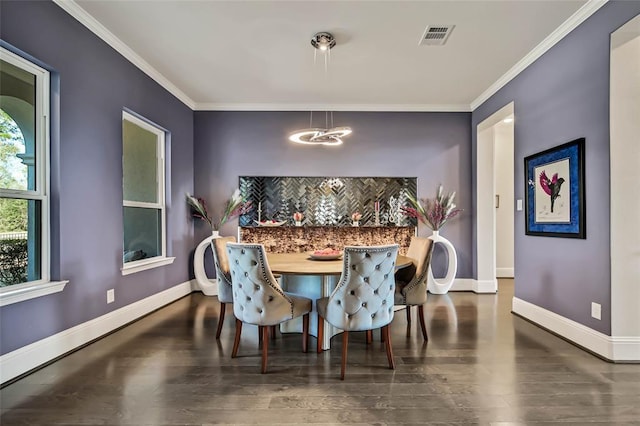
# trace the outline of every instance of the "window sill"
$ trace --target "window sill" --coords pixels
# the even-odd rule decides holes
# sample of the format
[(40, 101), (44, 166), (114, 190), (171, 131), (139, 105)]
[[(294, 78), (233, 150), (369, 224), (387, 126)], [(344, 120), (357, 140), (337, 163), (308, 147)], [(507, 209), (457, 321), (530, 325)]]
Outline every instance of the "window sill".
[(135, 273), (146, 270), (168, 265), (173, 263), (176, 257), (163, 257), (154, 259), (132, 262), (123, 267), (121, 270), (123, 276)]
[(40, 283), (36, 284), (32, 283), (27, 283), (10, 286), (0, 289), (0, 306), (4, 306), (47, 295), (61, 292), (69, 281), (65, 280), (66, 281), (52, 281), (44, 283)]

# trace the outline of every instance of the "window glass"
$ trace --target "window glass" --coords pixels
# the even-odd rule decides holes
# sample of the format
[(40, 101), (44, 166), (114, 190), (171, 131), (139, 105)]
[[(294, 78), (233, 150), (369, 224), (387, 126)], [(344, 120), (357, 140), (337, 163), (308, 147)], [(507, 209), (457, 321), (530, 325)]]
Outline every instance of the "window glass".
[(157, 135), (150, 131), (143, 128), (138, 125), (127, 120), (123, 120), (123, 178), (124, 200), (133, 201), (158, 203), (158, 180)]
[(6, 61), (0, 61), (0, 187), (5, 189), (36, 190), (36, 142), (35, 138), (36, 126), (36, 77), (32, 73), (17, 67)]
[(41, 279), (41, 234), (39, 226), (29, 226), (29, 224), (39, 224), (41, 216), (41, 201), (4, 198), (0, 198), (0, 287), (31, 281), (35, 281)]
[(153, 209), (130, 207), (124, 207), (124, 244), (125, 250), (124, 257), (126, 262), (144, 259), (162, 255), (161, 240), (162, 231), (161, 226), (161, 210), (157, 209)]

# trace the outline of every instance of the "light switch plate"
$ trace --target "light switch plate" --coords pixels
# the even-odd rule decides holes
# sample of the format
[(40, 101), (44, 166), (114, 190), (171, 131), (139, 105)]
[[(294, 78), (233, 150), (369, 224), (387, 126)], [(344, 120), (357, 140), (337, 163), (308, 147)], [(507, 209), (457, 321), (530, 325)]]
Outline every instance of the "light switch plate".
[(107, 292), (107, 304), (113, 303), (115, 300), (115, 293), (114, 289), (109, 289)]
[(517, 202), (516, 207), (517, 211), (522, 211), (523, 209), (523, 200), (521, 199), (517, 199)]
[(591, 316), (596, 319), (601, 320), (601, 305), (597, 303), (593, 302), (591, 304)]

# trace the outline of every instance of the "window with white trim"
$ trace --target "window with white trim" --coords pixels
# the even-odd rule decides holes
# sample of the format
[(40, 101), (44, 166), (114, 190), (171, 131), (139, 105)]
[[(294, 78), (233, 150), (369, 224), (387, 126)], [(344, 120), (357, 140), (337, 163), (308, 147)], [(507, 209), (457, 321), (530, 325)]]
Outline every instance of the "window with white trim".
[(173, 262), (173, 258), (167, 257), (166, 242), (165, 183), (165, 130), (142, 118), (123, 110), (122, 125), (123, 149), (123, 275)]
[[(50, 284), (49, 173), (49, 107), (50, 79), (49, 72), (4, 48), (0, 48), (0, 301), (2, 305), (46, 294), (42, 289)], [(27, 295), (33, 288), (39, 293), (35, 296)], [(23, 295), (16, 299), (15, 293)]]

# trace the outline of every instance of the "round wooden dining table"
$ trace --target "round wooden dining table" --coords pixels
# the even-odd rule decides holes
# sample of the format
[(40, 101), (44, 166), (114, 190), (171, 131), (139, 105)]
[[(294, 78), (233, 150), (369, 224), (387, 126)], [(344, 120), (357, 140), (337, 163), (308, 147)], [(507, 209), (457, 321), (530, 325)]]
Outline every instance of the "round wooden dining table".
[[(319, 298), (328, 297), (336, 286), (338, 277), (343, 273), (343, 261), (342, 257), (334, 260), (312, 259), (309, 253), (267, 253), (267, 261), (273, 273), (283, 275), (282, 285), (284, 290), (307, 297), (313, 300), (313, 314), (311, 320), (310, 334), (317, 336), (317, 313), (314, 302)], [(317, 342), (323, 349), (330, 349), (330, 338), (342, 332), (325, 321), (325, 330), (323, 342)], [(281, 332), (301, 332), (301, 322), (295, 319), (281, 325)], [(398, 254), (396, 261), (396, 270), (409, 266), (412, 262), (411, 258)], [(308, 279), (312, 276), (320, 277), (320, 281)]]
[[(341, 275), (343, 267), (343, 261), (341, 257), (334, 260), (312, 259), (309, 253), (267, 253), (267, 259), (270, 267), (273, 273), (282, 274), (305, 275)], [(412, 259), (402, 255), (398, 255), (396, 261), (396, 270), (408, 266), (412, 263)]]

